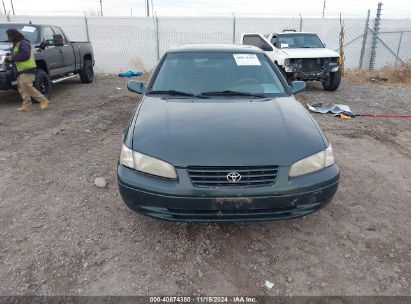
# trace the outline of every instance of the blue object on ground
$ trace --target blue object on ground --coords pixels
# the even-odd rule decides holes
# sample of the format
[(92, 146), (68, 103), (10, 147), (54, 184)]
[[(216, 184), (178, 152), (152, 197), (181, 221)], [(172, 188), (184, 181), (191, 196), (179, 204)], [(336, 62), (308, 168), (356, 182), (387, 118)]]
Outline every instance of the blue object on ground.
[(139, 71), (130, 71), (132, 70), (120, 73), (119, 74), (120, 77), (128, 77), (137, 76), (141, 76), (143, 73)]

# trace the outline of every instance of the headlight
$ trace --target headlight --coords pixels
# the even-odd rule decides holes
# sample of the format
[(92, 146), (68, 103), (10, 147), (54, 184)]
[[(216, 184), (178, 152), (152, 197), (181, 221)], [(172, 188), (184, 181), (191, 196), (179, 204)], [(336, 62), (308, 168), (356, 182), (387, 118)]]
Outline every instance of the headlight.
[(291, 166), (289, 173), (289, 177), (294, 177), (306, 174), (320, 170), (332, 165), (335, 161), (333, 150), (330, 144), (327, 149), (312, 155), (308, 157), (298, 161)]
[(5, 57), (7, 56), (0, 55), (0, 70), (1, 70), (5, 69), (4, 65)]
[(134, 152), (125, 145), (123, 144), (122, 143), (120, 155), (120, 160), (119, 160), (122, 165), (129, 168), (134, 169), (133, 153)]
[(120, 163), (124, 166), (142, 172), (153, 175), (170, 179), (176, 179), (177, 175), (176, 171), (173, 165), (163, 161), (141, 153), (136, 151), (133, 151), (129, 148), (123, 144), (121, 148), (120, 159)]

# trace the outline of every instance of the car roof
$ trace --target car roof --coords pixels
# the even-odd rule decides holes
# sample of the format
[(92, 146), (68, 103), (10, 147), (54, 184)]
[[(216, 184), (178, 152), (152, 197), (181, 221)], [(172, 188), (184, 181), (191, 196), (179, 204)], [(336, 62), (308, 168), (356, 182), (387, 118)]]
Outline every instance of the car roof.
[(175, 46), (171, 47), (167, 52), (169, 53), (186, 52), (230, 52), (237, 53), (241, 52), (246, 53), (264, 53), (262, 50), (254, 46), (247, 45), (233, 44), (185, 44), (183, 45)]
[(302, 34), (317, 34), (313, 32), (300, 32), (288, 31), (284, 31), (286, 32), (274, 33), (277, 35), (288, 34), (286, 35)]
[(13, 22), (9, 23), (0, 23), (0, 25), (18, 26), (32, 26), (37, 27), (48, 26), (52, 26), (54, 25), (39, 24), (35, 24), (20, 22)]

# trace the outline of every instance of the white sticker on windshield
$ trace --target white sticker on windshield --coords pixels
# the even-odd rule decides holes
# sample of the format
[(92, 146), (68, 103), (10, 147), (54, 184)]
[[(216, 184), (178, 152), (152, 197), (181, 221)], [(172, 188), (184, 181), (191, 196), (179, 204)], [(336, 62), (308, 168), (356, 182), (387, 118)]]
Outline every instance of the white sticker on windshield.
[(256, 55), (257, 54), (233, 54), (235, 60), (237, 65), (240, 66), (260, 66), (261, 64), (259, 60)]
[(288, 48), (289, 46), (289, 44), (285, 43), (281, 43), (281, 48)]
[(37, 30), (35, 29), (37, 28), (29, 26), (25, 26), (20, 30), (23, 32), (28, 32), (32, 33)]

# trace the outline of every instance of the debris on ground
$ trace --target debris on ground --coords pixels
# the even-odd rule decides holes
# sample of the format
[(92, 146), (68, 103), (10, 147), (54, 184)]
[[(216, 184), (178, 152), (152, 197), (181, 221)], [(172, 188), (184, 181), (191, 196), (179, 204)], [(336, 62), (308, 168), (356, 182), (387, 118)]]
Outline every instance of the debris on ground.
[(383, 76), (377, 76), (375, 77), (371, 77), (366, 80), (376, 82), (379, 81), (388, 81), (388, 78)]
[(54, 128), (52, 131), (54, 135), (57, 135), (61, 133), (66, 129), (63, 128)]
[(123, 72), (118, 74), (118, 76), (122, 77), (126, 77), (141, 76), (143, 73), (139, 71), (134, 71), (128, 70), (130, 71)]
[(100, 188), (105, 188), (107, 186), (107, 182), (106, 182), (105, 178), (101, 177), (97, 177), (95, 180), (95, 185)]
[(379, 114), (360, 113), (354, 114), (351, 110), (349, 106), (341, 104), (325, 103), (326, 104), (318, 103), (313, 105), (307, 104), (309, 110), (312, 112), (324, 114), (328, 113), (332, 113), (339, 117), (343, 119), (349, 119), (357, 116), (376, 117), (383, 117), (404, 118), (411, 118), (411, 114), (385, 114), (377, 113)]
[(274, 287), (274, 283), (271, 282), (266, 280), (265, 282), (265, 286), (269, 289), (272, 289)]
[(345, 114), (343, 115), (348, 116), (352, 117), (355, 116), (348, 105), (329, 103), (322, 104), (324, 103), (318, 103), (313, 105), (307, 104), (309, 110), (313, 112), (324, 114), (328, 113), (339, 114)]

